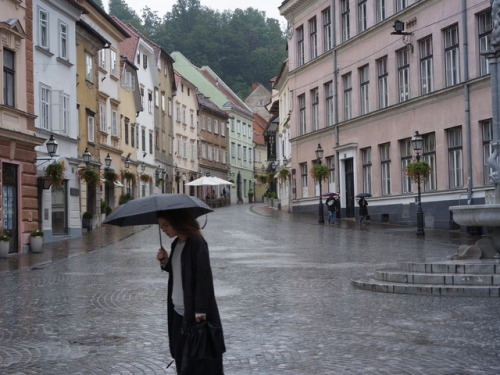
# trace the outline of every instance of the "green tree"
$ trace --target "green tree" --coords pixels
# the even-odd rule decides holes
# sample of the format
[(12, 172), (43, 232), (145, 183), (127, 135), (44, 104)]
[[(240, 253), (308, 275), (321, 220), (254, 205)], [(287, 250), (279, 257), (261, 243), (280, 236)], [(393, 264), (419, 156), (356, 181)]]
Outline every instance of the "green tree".
[(126, 24), (130, 24), (142, 32), (143, 29), (141, 20), (133, 9), (128, 6), (124, 0), (109, 0), (109, 15), (114, 16), (118, 18)]

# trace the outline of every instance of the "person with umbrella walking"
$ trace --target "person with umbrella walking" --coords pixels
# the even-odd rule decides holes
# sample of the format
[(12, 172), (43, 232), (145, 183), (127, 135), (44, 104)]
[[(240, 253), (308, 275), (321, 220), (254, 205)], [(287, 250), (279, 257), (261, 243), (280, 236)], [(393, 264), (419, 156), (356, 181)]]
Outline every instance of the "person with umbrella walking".
[(333, 226), (335, 224), (337, 213), (340, 209), (340, 203), (336, 197), (335, 194), (330, 194), (325, 203), (327, 203), (326, 204), (328, 208), (328, 224)]
[(365, 198), (364, 196), (361, 196), (358, 202), (359, 206), (360, 223), (361, 223), (365, 222), (368, 215), (368, 208), (367, 210), (368, 203)]
[[(168, 287), (168, 331), (170, 352), (175, 361), (178, 374), (189, 375), (223, 375), (223, 366), (222, 355), (225, 351), (225, 347), (220, 317), (215, 297), (212, 273), (210, 265), (208, 246), (201, 233), (199, 224), (194, 215), (187, 210), (177, 210), (173, 211), (161, 211), (157, 213), (158, 223), (162, 231), (170, 238), (175, 238), (171, 246), (170, 257), (162, 246), (156, 255), (163, 271), (169, 272)], [(215, 347), (204, 348), (212, 354), (192, 356), (193, 350), (190, 346), (190, 334), (197, 325), (208, 323), (212, 330), (216, 330), (215, 341)]]

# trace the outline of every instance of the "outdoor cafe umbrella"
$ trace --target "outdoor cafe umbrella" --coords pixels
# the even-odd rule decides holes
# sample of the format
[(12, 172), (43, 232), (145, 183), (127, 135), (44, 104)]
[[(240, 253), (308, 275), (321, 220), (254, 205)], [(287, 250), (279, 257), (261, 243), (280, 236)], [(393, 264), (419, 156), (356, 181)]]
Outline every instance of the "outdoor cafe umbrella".
[[(157, 215), (157, 211), (189, 211), (195, 218), (213, 211), (208, 205), (196, 197), (190, 196), (183, 194), (157, 194), (131, 200), (124, 204), (119, 206), (110, 213), (102, 223), (120, 226), (144, 225), (153, 224), (158, 224)], [(160, 245), (161, 243), (161, 230), (159, 227), (160, 233)]]
[(213, 179), (213, 177), (207, 176), (203, 176), (195, 180), (189, 182), (184, 185), (188, 186), (213, 186), (218, 185)]

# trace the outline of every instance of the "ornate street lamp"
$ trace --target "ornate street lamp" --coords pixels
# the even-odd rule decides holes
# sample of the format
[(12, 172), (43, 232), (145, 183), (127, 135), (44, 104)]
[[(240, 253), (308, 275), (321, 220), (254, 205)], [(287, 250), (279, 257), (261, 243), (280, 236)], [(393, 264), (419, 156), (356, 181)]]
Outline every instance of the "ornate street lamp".
[(92, 155), (89, 151), (87, 147), (86, 148), (82, 156), (83, 160), (88, 168), (89, 165), (92, 157)]
[[(324, 224), (323, 201), (322, 203), (322, 182), (320, 178), (319, 181), (319, 204), (318, 208), (319, 216), (318, 223), (323, 224)], [(322, 159), (324, 151), (319, 143), (318, 146), (315, 152), (318, 164), (321, 165), (322, 163)]]
[[(424, 235), (424, 227), (423, 212), (421, 204), (421, 178), (420, 174), (417, 174), (418, 197), (417, 200), (417, 235)], [(414, 135), (411, 140), (413, 149), (416, 154), (416, 159), (418, 163), (420, 160), (420, 153), (423, 147), (423, 137), (416, 131)]]
[[(35, 164), (38, 161), (44, 160), (47, 161), (52, 160), (53, 156), (57, 153), (58, 144), (54, 138), (55, 137), (51, 134), (49, 139), (46, 143), (47, 152), (49, 155), (49, 157), (36, 157), (34, 161)], [(43, 164), (45, 163), (40, 163)]]
[(104, 161), (105, 163), (105, 169), (109, 169), (111, 167), (112, 159), (110, 156), (110, 154), (108, 153)]

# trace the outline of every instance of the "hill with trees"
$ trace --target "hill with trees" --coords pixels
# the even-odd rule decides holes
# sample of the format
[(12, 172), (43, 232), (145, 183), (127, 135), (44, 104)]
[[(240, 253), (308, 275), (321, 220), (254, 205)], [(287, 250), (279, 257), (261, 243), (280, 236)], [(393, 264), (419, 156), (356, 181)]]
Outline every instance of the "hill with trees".
[(197, 66), (208, 66), (213, 70), (243, 99), (250, 93), (252, 83), (261, 83), (270, 89), (270, 80), (278, 74), (281, 65), (287, 57), (286, 39), (278, 20), (266, 17), (264, 12), (250, 7), (244, 10), (226, 11), (220, 12), (201, 5), (199, 0), (179, 0), (173, 5), (172, 10), (161, 17), (147, 6), (143, 8), (141, 17), (122, 0), (109, 0), (109, 14), (118, 17), (124, 22), (132, 25), (148, 38), (161, 46), (168, 52), (179, 51)]

